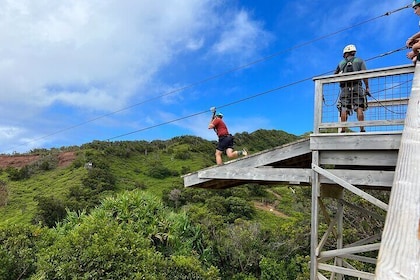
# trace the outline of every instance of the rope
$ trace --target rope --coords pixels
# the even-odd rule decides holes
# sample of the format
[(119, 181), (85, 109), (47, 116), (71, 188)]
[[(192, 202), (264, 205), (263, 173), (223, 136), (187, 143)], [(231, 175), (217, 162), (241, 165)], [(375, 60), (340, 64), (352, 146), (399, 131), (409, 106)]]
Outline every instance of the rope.
[[(397, 115), (403, 115), (406, 113), (402, 113), (396, 112), (392, 110), (388, 109), (388, 107), (384, 105), (383, 104), (383, 103), (374, 97), (372, 93), (371, 93), (370, 97), (376, 101), (380, 106), (389, 112), (390, 112)], [(412, 82), (412, 78), (411, 80), (407, 80), (407, 81), (396, 85), (389, 88), (387, 88), (383, 90), (375, 92), (375, 93), (384, 92), (391, 89), (399, 87), (404, 84), (409, 84), (407, 83)]]

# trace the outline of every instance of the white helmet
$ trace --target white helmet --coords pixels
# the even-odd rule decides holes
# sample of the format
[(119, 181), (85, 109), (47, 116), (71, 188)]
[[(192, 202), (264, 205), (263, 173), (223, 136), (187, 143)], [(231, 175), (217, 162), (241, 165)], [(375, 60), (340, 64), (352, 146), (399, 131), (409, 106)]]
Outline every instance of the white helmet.
[(356, 46), (352, 44), (345, 46), (343, 50), (343, 54), (350, 52), (356, 52)]

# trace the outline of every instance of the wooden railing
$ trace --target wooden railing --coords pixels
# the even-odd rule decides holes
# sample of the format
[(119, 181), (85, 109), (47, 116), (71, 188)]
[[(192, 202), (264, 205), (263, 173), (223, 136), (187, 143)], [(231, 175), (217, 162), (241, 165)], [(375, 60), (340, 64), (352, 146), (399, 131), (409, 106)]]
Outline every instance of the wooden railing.
[[(314, 129), (313, 133), (330, 133), (339, 132), (341, 127), (345, 127), (350, 129), (361, 126), (364, 126), (367, 132), (378, 131), (403, 131), (405, 116), (407, 109), (409, 96), (411, 91), (414, 69), (414, 65), (403, 65), (392, 67), (384, 68), (348, 73), (318, 77), (312, 78), (315, 82), (314, 123)], [(339, 112), (337, 108), (337, 103), (339, 99), (340, 90), (339, 83), (344, 81), (368, 78), (369, 82), (371, 97), (367, 96), (368, 108), (365, 112), (365, 120), (362, 122), (357, 121), (355, 112), (349, 117), (347, 123), (341, 123), (339, 117)]]

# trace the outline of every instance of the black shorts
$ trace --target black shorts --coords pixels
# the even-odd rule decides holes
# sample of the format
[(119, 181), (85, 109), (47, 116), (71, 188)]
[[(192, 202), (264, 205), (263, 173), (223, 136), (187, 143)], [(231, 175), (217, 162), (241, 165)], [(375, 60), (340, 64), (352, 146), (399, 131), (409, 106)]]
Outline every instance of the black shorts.
[(339, 110), (345, 108), (348, 110), (352, 110), (350, 109), (357, 110), (358, 108), (362, 108), (365, 110), (367, 106), (366, 102), (366, 98), (363, 89), (360, 85), (357, 85), (353, 87), (345, 87), (341, 88), (341, 90), (338, 107)]
[(227, 150), (225, 149), (232, 148), (233, 150), (234, 141), (234, 137), (231, 135), (225, 135), (227, 136), (223, 136), (219, 137), (219, 139), (218, 144), (216, 149), (223, 152)]

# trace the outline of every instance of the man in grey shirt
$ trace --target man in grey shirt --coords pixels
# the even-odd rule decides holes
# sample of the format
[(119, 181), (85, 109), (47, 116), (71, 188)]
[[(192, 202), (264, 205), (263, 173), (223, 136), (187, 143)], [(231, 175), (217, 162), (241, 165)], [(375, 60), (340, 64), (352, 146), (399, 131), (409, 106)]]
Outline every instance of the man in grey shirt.
[[(368, 79), (363, 79), (365, 86), (365, 90), (363, 89), (361, 80), (353, 80), (340, 82), (340, 95), (337, 107), (340, 113), (341, 122), (347, 122), (348, 116), (352, 114), (353, 110), (357, 113), (357, 117), (358, 121), (364, 121), (364, 112), (367, 108), (367, 104), (366, 95), (370, 97)], [(366, 70), (366, 66), (364, 60), (355, 56), (356, 52), (356, 46), (351, 44), (344, 47), (343, 52), (343, 58), (338, 65), (335, 71), (335, 74), (345, 73), (357, 71)], [(360, 132), (365, 132), (364, 126), (360, 126)], [(341, 132), (346, 132), (346, 128), (342, 128)]]

